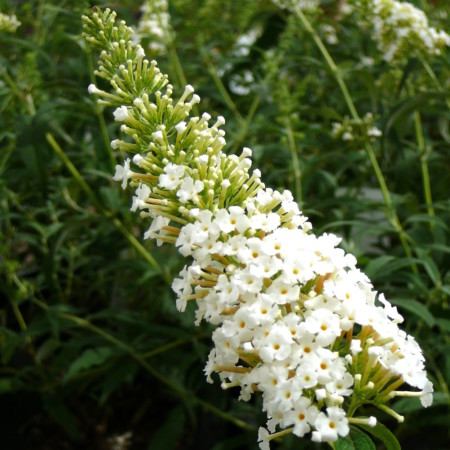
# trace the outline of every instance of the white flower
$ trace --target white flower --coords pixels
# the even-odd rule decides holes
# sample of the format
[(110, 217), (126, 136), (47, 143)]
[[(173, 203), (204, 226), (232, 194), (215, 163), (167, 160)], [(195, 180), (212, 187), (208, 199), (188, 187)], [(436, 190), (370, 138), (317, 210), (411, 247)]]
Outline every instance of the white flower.
[(433, 385), (431, 382), (427, 380), (423, 389), (423, 393), (420, 399), (422, 406), (427, 407), (431, 406), (433, 402), (433, 394), (434, 390)]
[(275, 303), (282, 305), (298, 300), (300, 292), (300, 286), (297, 284), (293, 284), (289, 283), (287, 279), (282, 275), (275, 279), (267, 290), (267, 294), (271, 295)]
[(148, 239), (151, 238), (156, 239), (158, 246), (162, 246), (163, 242), (159, 237), (160, 234), (166, 234), (162, 228), (170, 223), (170, 219), (162, 216), (157, 216), (152, 222), (150, 228), (144, 234), (144, 239)]
[(184, 176), (185, 168), (182, 166), (170, 163), (164, 167), (164, 173), (159, 176), (159, 181), (158, 186), (168, 190), (174, 190), (178, 188), (182, 182), (182, 177)]
[(275, 360), (281, 361), (286, 359), (291, 354), (291, 346), (293, 342), (292, 336), (288, 328), (279, 322), (275, 322), (269, 330), (269, 334), (254, 339), (254, 344), (259, 350), (259, 354), (264, 362), (272, 362)]
[(294, 425), (294, 429), (293, 433), (299, 437), (303, 437), (311, 429), (310, 425), (315, 423), (318, 412), (317, 408), (313, 405), (309, 399), (305, 397), (300, 397), (295, 403), (293, 409), (288, 412), (283, 420), (283, 425), (288, 426)]
[(368, 136), (371, 137), (380, 137), (382, 134), (381, 129), (380, 131), (377, 127), (373, 126), (374, 127), (369, 128), (367, 132)]
[(269, 438), (270, 436), (269, 432), (264, 427), (260, 427), (258, 431), (258, 441), (260, 449), (261, 450), (270, 450)]
[(250, 226), (255, 229), (262, 230), (266, 232), (272, 231), (278, 228), (280, 224), (280, 215), (273, 213), (267, 214), (261, 214), (253, 215), (250, 219)]
[(339, 316), (326, 309), (321, 308), (313, 311), (305, 320), (305, 329), (310, 333), (316, 335), (316, 341), (319, 345), (324, 346), (331, 345), (334, 341), (341, 333), (339, 321)]
[(238, 206), (233, 206), (228, 209), (220, 209), (215, 215), (215, 222), (221, 231), (225, 233), (230, 233), (236, 229), (239, 233), (244, 233), (248, 229), (249, 225), (249, 220), (247, 216), (242, 208)]
[(295, 377), (298, 381), (299, 385), (302, 389), (310, 389), (316, 386), (318, 382), (318, 375), (316, 370), (312, 363), (311, 359), (305, 358), (298, 367), (296, 371)]
[(321, 412), (318, 415), (315, 421), (314, 425), (317, 431), (313, 433), (313, 440), (321, 442), (334, 441), (338, 439), (338, 435), (345, 436), (349, 433), (348, 421), (343, 410), (337, 407), (327, 407), (327, 415)]
[(115, 174), (113, 178), (116, 181), (122, 181), (121, 185), (122, 189), (126, 189), (128, 182), (128, 181), (131, 177), (133, 173), (130, 169), (130, 160), (128, 157), (124, 162), (124, 166), (116, 165), (116, 170)]
[(140, 184), (136, 191), (135, 190), (136, 196), (133, 196), (133, 200), (132, 207), (130, 208), (133, 212), (137, 210), (138, 209), (142, 209), (147, 206), (146, 205), (145, 201), (149, 198), (151, 192), (150, 188), (146, 185), (144, 185)]
[(177, 193), (181, 203), (186, 203), (191, 200), (199, 193), (204, 189), (204, 185), (202, 181), (198, 180), (194, 180), (190, 177), (185, 177), (181, 184), (181, 185)]

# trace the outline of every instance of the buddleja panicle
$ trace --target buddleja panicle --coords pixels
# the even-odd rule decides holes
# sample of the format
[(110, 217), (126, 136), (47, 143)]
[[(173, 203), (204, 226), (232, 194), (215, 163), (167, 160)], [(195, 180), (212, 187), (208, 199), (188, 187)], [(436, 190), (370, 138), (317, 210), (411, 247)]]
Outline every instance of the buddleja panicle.
[[(270, 439), (289, 433), (302, 437), (308, 434), (315, 441), (334, 441), (349, 434), (349, 423), (375, 425), (376, 418), (354, 418), (356, 411), (365, 404), (375, 405), (402, 422), (403, 418), (385, 404), (395, 396), (418, 396), (425, 407), (432, 403), (432, 385), (426, 376), (422, 352), (415, 340), (397, 327), (404, 320), (383, 296), (374, 291), (369, 279), (356, 266), (356, 259), (337, 247), (341, 239), (331, 234), (315, 236), (307, 219), (299, 210), (289, 191), (279, 192), (264, 187), (257, 169), (250, 174), (251, 150), (245, 147), (240, 156), (224, 154), (224, 132), (218, 129), (225, 122), (221, 116), (209, 126), (210, 114), (189, 118), (193, 105), (201, 100), (188, 85), (177, 102), (172, 99), (172, 87), (153, 61), (146, 61), (144, 49), (132, 43), (132, 30), (122, 22), (116, 25), (116, 14), (107, 10), (84, 17), (86, 40), (101, 49), (98, 75), (111, 85), (110, 93), (89, 85), (89, 93), (98, 95), (99, 102), (114, 107), (114, 119), (121, 123), (122, 138), (111, 142), (112, 148), (135, 155), (116, 168), (115, 180), (120, 181), (124, 190), (129, 185), (136, 189), (131, 209), (153, 220), (144, 238), (156, 239), (158, 245), (171, 242), (190, 260), (173, 283), (178, 309), (183, 312), (188, 303), (197, 303), (196, 323), (205, 320), (218, 326), (212, 335), (214, 345), (205, 368), (208, 382), (217, 373), (224, 389), (240, 387), (240, 399), (247, 402), (255, 392), (263, 397), (263, 409), (268, 415), (267, 429), (261, 427), (258, 440), (262, 449), (268, 449)], [(396, 390), (404, 382), (420, 390), (415, 392)]]

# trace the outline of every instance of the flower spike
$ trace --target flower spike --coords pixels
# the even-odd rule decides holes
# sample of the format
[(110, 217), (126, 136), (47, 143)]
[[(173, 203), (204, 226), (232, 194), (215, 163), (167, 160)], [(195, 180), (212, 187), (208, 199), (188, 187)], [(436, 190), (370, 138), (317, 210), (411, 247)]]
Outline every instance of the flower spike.
[[(402, 318), (383, 296), (374, 291), (369, 279), (356, 266), (356, 258), (339, 248), (340, 239), (332, 234), (313, 235), (308, 219), (302, 214), (289, 191), (280, 192), (264, 187), (258, 170), (251, 171), (251, 150), (245, 147), (240, 156), (224, 154), (225, 134), (220, 128), (225, 122), (221, 116), (212, 122), (209, 114), (191, 118), (192, 106), (201, 100), (188, 85), (177, 102), (172, 97), (172, 87), (153, 61), (146, 60), (143, 49), (132, 42), (132, 30), (121, 21), (117, 26), (115, 13), (105, 10), (83, 18), (86, 40), (101, 49), (98, 75), (111, 85), (111, 93), (90, 85), (89, 93), (99, 96), (99, 101), (112, 107), (115, 120), (121, 123), (122, 139), (112, 141), (112, 147), (135, 155), (117, 168), (114, 179), (136, 190), (131, 209), (153, 220), (144, 238), (155, 239), (159, 245), (173, 243), (182, 255), (191, 259), (171, 285), (177, 296), (177, 308), (182, 312), (189, 303), (197, 303), (196, 324), (205, 320), (217, 326), (212, 335), (213, 345), (204, 372), (209, 383), (217, 373), (224, 388), (239, 387), (241, 400), (248, 401), (253, 394), (261, 395), (268, 419), (267, 428), (260, 428), (258, 440), (262, 449), (268, 449), (270, 440), (291, 433), (301, 437), (308, 435), (314, 441), (334, 441), (349, 433), (349, 423), (364, 419), (353, 418), (356, 408), (367, 403), (392, 412), (385, 404), (393, 395), (403, 395), (395, 389), (405, 382), (421, 392), (424, 406), (429, 406), (433, 388), (426, 375), (422, 351), (414, 339), (398, 328)], [(373, 426), (377, 421), (372, 418), (363, 422)]]

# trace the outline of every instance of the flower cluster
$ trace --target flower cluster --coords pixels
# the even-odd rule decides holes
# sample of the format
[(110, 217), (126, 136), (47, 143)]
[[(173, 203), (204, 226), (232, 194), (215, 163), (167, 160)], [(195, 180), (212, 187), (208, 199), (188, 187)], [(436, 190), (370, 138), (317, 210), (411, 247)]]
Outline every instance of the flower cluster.
[(21, 24), (21, 22), (17, 20), (16, 16), (14, 14), (12, 15), (8, 15), (0, 12), (0, 31), (8, 32), (10, 33), (14, 33)]
[(142, 14), (137, 29), (136, 36), (138, 40), (144, 39), (149, 39), (149, 49), (152, 54), (161, 54), (166, 53), (168, 44), (173, 40), (173, 31), (171, 25), (171, 19), (168, 10), (168, 0), (146, 0), (140, 8)]
[[(309, 232), (311, 225), (299, 211), (289, 192), (281, 193), (262, 188), (255, 197), (248, 200), (243, 205), (219, 210), (214, 214), (207, 210), (192, 209), (191, 214), (195, 221), (183, 227), (175, 243), (183, 255), (192, 257), (192, 263), (184, 268), (172, 286), (178, 297), (177, 307), (182, 312), (188, 302), (195, 300), (197, 304), (197, 323), (203, 319), (218, 326), (213, 335), (214, 347), (211, 351), (205, 371), (209, 382), (213, 372), (218, 372), (224, 388), (240, 387), (240, 399), (247, 401), (255, 391), (263, 396), (263, 408), (269, 418), (267, 427), (273, 433), (279, 428), (301, 437), (312, 430), (312, 441), (333, 441), (349, 432), (348, 410), (360, 402), (382, 405), (395, 394), (395, 388), (404, 382), (430, 393), (431, 385), (426, 377), (421, 350), (415, 340), (397, 327), (403, 319), (381, 294), (377, 296), (366, 276), (356, 268), (356, 259), (337, 247), (340, 240), (335, 236), (326, 234), (317, 237)], [(261, 431), (262, 446), (276, 435)], [(426, 406), (431, 400), (430, 395), (421, 397)], [(376, 419), (371, 418), (365, 423), (374, 424)]]
[(319, 8), (320, 0), (272, 0), (273, 3), (283, 9), (291, 10), (294, 8), (298, 8), (302, 10), (309, 11), (315, 11)]
[(429, 25), (428, 20), (424, 12), (408, 2), (402, 2), (395, 0), (352, 0), (362, 17), (362, 23), (369, 27), (372, 31), (371, 33), (384, 60), (391, 64), (395, 64), (409, 57), (416, 55), (440, 55), (443, 50), (450, 45), (450, 36), (443, 31), (438, 31)]
[(372, 113), (368, 113), (358, 121), (357, 121), (345, 115), (343, 122), (332, 122), (332, 136), (336, 139), (340, 139), (344, 141), (353, 141), (359, 144), (360, 143), (366, 140), (373, 141), (380, 137), (382, 134), (381, 130), (374, 125), (374, 118)]
[[(419, 396), (424, 407), (432, 403), (432, 385), (425, 374), (423, 354), (415, 339), (398, 328), (402, 318), (381, 293), (377, 295), (368, 279), (356, 266), (356, 259), (337, 247), (340, 239), (328, 233), (318, 237), (311, 233), (311, 225), (299, 210), (289, 190), (282, 193), (264, 187), (258, 169), (250, 173), (252, 151), (245, 147), (240, 156), (223, 154), (225, 143), (222, 116), (210, 125), (210, 114), (188, 118), (193, 105), (201, 100), (188, 85), (177, 102), (172, 99), (172, 87), (153, 61), (148, 61), (142, 48), (132, 43), (132, 31), (123, 21), (116, 25), (115, 14), (107, 10), (84, 18), (86, 40), (102, 49), (97, 74), (111, 84), (111, 93), (89, 85), (89, 93), (98, 95), (101, 103), (115, 107), (114, 116), (125, 136), (112, 142), (112, 147), (135, 155), (116, 168), (115, 178), (125, 189), (130, 184), (135, 190), (131, 209), (153, 220), (144, 237), (175, 245), (182, 255), (191, 259), (173, 283), (178, 309), (183, 312), (189, 303), (197, 303), (196, 322), (204, 320), (217, 326), (212, 337), (214, 345), (205, 368), (208, 382), (217, 372), (224, 388), (240, 387), (240, 399), (248, 401), (254, 393), (262, 394), (264, 410), (268, 417), (267, 428), (260, 428), (259, 438), (261, 449), (268, 449), (270, 439), (288, 433), (303, 436), (310, 432), (313, 441), (333, 441), (348, 434), (350, 423), (376, 424), (375, 418), (354, 418), (357, 408), (371, 403), (400, 420), (404, 419), (385, 404), (396, 395)], [(404, 382), (422, 391), (397, 391)]]

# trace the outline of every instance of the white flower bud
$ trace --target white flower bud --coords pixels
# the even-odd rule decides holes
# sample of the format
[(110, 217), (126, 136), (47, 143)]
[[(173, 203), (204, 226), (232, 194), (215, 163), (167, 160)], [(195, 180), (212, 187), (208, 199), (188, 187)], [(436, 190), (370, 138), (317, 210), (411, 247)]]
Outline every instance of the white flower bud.
[(128, 110), (126, 106), (121, 106), (117, 108), (113, 113), (115, 120), (121, 122), (121, 121), (125, 121), (129, 116), (129, 114)]
[(137, 51), (136, 56), (139, 58), (144, 58), (145, 56), (145, 52), (142, 47), (139, 46), (138, 50)]
[(184, 121), (179, 123), (174, 127), (179, 135), (180, 134), (181, 134), (186, 130), (187, 126), (186, 121), (185, 123)]
[(101, 92), (94, 84), (90, 84), (88, 87), (88, 90), (89, 94), (96, 94), (100, 92)]
[(156, 141), (162, 141), (164, 139), (163, 134), (161, 130), (158, 130), (152, 134), (153, 139)]

